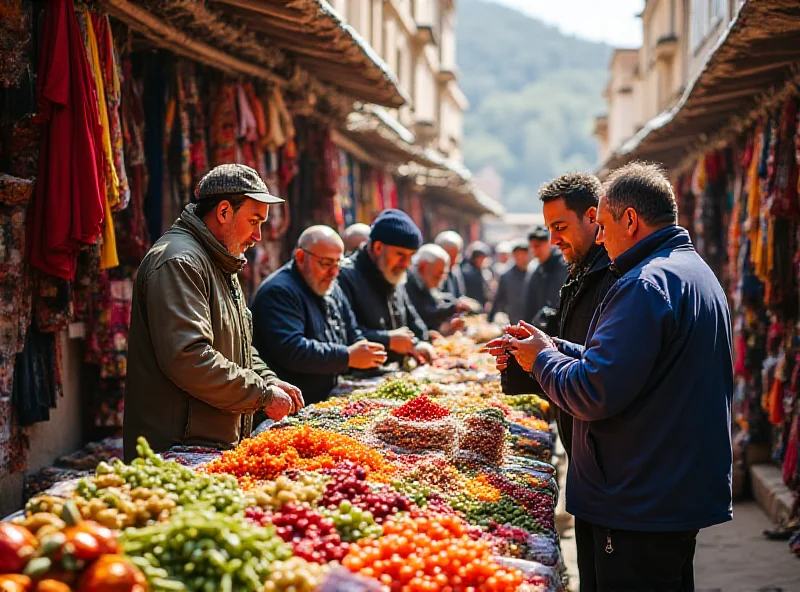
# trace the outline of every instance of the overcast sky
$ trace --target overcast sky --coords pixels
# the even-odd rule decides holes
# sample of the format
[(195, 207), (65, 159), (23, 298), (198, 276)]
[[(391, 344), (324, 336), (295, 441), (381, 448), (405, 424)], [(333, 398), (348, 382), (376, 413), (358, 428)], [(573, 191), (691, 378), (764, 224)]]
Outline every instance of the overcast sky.
[(493, 0), (514, 8), (559, 28), (564, 32), (595, 41), (603, 41), (615, 47), (638, 47), (641, 43), (642, 29), (640, 20), (637, 16), (644, 7), (645, 0)]

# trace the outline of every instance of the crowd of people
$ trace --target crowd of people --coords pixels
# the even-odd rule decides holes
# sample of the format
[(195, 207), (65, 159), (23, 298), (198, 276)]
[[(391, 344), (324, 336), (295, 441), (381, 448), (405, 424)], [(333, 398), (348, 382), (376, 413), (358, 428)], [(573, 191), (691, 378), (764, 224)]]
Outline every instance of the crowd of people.
[(344, 372), (374, 374), (410, 358), (423, 365), (435, 356), (431, 340), (463, 329), (465, 315), (483, 312), (507, 327), (504, 336), (486, 345), (497, 361), (506, 395), (541, 393), (552, 401), (559, 434), (570, 460), (566, 494), (568, 511), (575, 516), (581, 590), (693, 590), (693, 561), (698, 530), (731, 519), (731, 326), (726, 297), (713, 273), (696, 253), (686, 230), (678, 226), (675, 198), (668, 180), (657, 167), (635, 163), (613, 173), (605, 186), (591, 174), (569, 174), (552, 181), (539, 191), (546, 225), (532, 229), (525, 240), (492, 248), (479, 242), (467, 245), (455, 231), (442, 232), (429, 244), (411, 218), (400, 210), (385, 210), (370, 225), (356, 224), (340, 234), (326, 226), (313, 226), (302, 232), (290, 261), (267, 278), (248, 307), (237, 280), (246, 249), (258, 242), (271, 204), (279, 203), (254, 170), (239, 164), (215, 167), (198, 185), (195, 200), (144, 258), (134, 288), (124, 432), (126, 458), (134, 458), (136, 437), (145, 436), (156, 451), (192, 445), (232, 448), (263, 419), (279, 420), (308, 404), (326, 400)]

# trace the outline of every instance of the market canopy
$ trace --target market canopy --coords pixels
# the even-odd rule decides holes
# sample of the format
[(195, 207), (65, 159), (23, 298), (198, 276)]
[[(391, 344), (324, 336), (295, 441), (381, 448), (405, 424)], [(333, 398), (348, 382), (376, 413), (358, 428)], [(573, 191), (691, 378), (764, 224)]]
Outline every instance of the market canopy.
[(719, 40), (695, 79), (689, 83), (680, 101), (672, 108), (655, 117), (607, 158), (600, 168), (600, 176), (606, 176), (609, 171), (635, 159), (659, 162), (671, 169), (680, 168), (698, 153), (744, 132), (764, 110), (775, 108), (796, 85), (799, 79), (800, 47), (796, 37), (800, 29), (800, 3), (796, 0), (745, 0), (727, 29)]
[[(459, 163), (445, 157), (434, 150), (417, 145), (415, 135), (382, 108), (374, 105), (360, 105), (349, 115), (343, 133), (334, 136), (343, 148), (353, 151), (354, 155), (368, 162), (372, 161), (392, 164), (400, 175), (411, 179), (437, 197), (480, 214), (489, 214), (501, 217), (505, 212), (501, 204), (480, 190), (468, 169)], [(360, 146), (367, 146), (367, 151)]]
[(280, 86), (295, 89), (306, 87), (324, 101), (337, 101), (337, 94), (351, 103), (359, 100), (397, 108), (410, 100), (388, 67), (369, 45), (323, 0), (217, 0), (213, 2), (199, 2), (195, 0), (101, 0), (110, 14), (142, 34), (155, 44), (229, 72), (267, 79)]

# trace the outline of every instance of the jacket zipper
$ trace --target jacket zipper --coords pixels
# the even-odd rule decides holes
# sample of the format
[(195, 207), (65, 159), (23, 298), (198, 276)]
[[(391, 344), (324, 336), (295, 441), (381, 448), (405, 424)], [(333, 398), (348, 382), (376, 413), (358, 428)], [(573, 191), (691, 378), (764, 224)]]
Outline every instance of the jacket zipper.
[(605, 549), (606, 554), (611, 554), (615, 551), (614, 550), (612, 543), (611, 533), (610, 528), (606, 530), (607, 537)]
[[(236, 323), (240, 332), (242, 343), (242, 366), (248, 368), (248, 355), (246, 341), (246, 336), (245, 321), (243, 311), (240, 305), (239, 292), (235, 284), (232, 276), (227, 276), (227, 281), (234, 303), (236, 311)], [(251, 437), (253, 426), (253, 414), (245, 413), (242, 418), (240, 426), (241, 429), (240, 440)]]

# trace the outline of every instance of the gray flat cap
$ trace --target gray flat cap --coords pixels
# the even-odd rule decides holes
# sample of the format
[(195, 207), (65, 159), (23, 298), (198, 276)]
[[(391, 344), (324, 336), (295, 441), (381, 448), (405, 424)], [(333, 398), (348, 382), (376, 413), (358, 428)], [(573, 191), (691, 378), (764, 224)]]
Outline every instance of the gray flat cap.
[(223, 164), (212, 169), (201, 179), (196, 188), (195, 195), (197, 201), (215, 197), (242, 195), (267, 204), (274, 204), (283, 203), (284, 200), (271, 194), (256, 170), (241, 164)]

